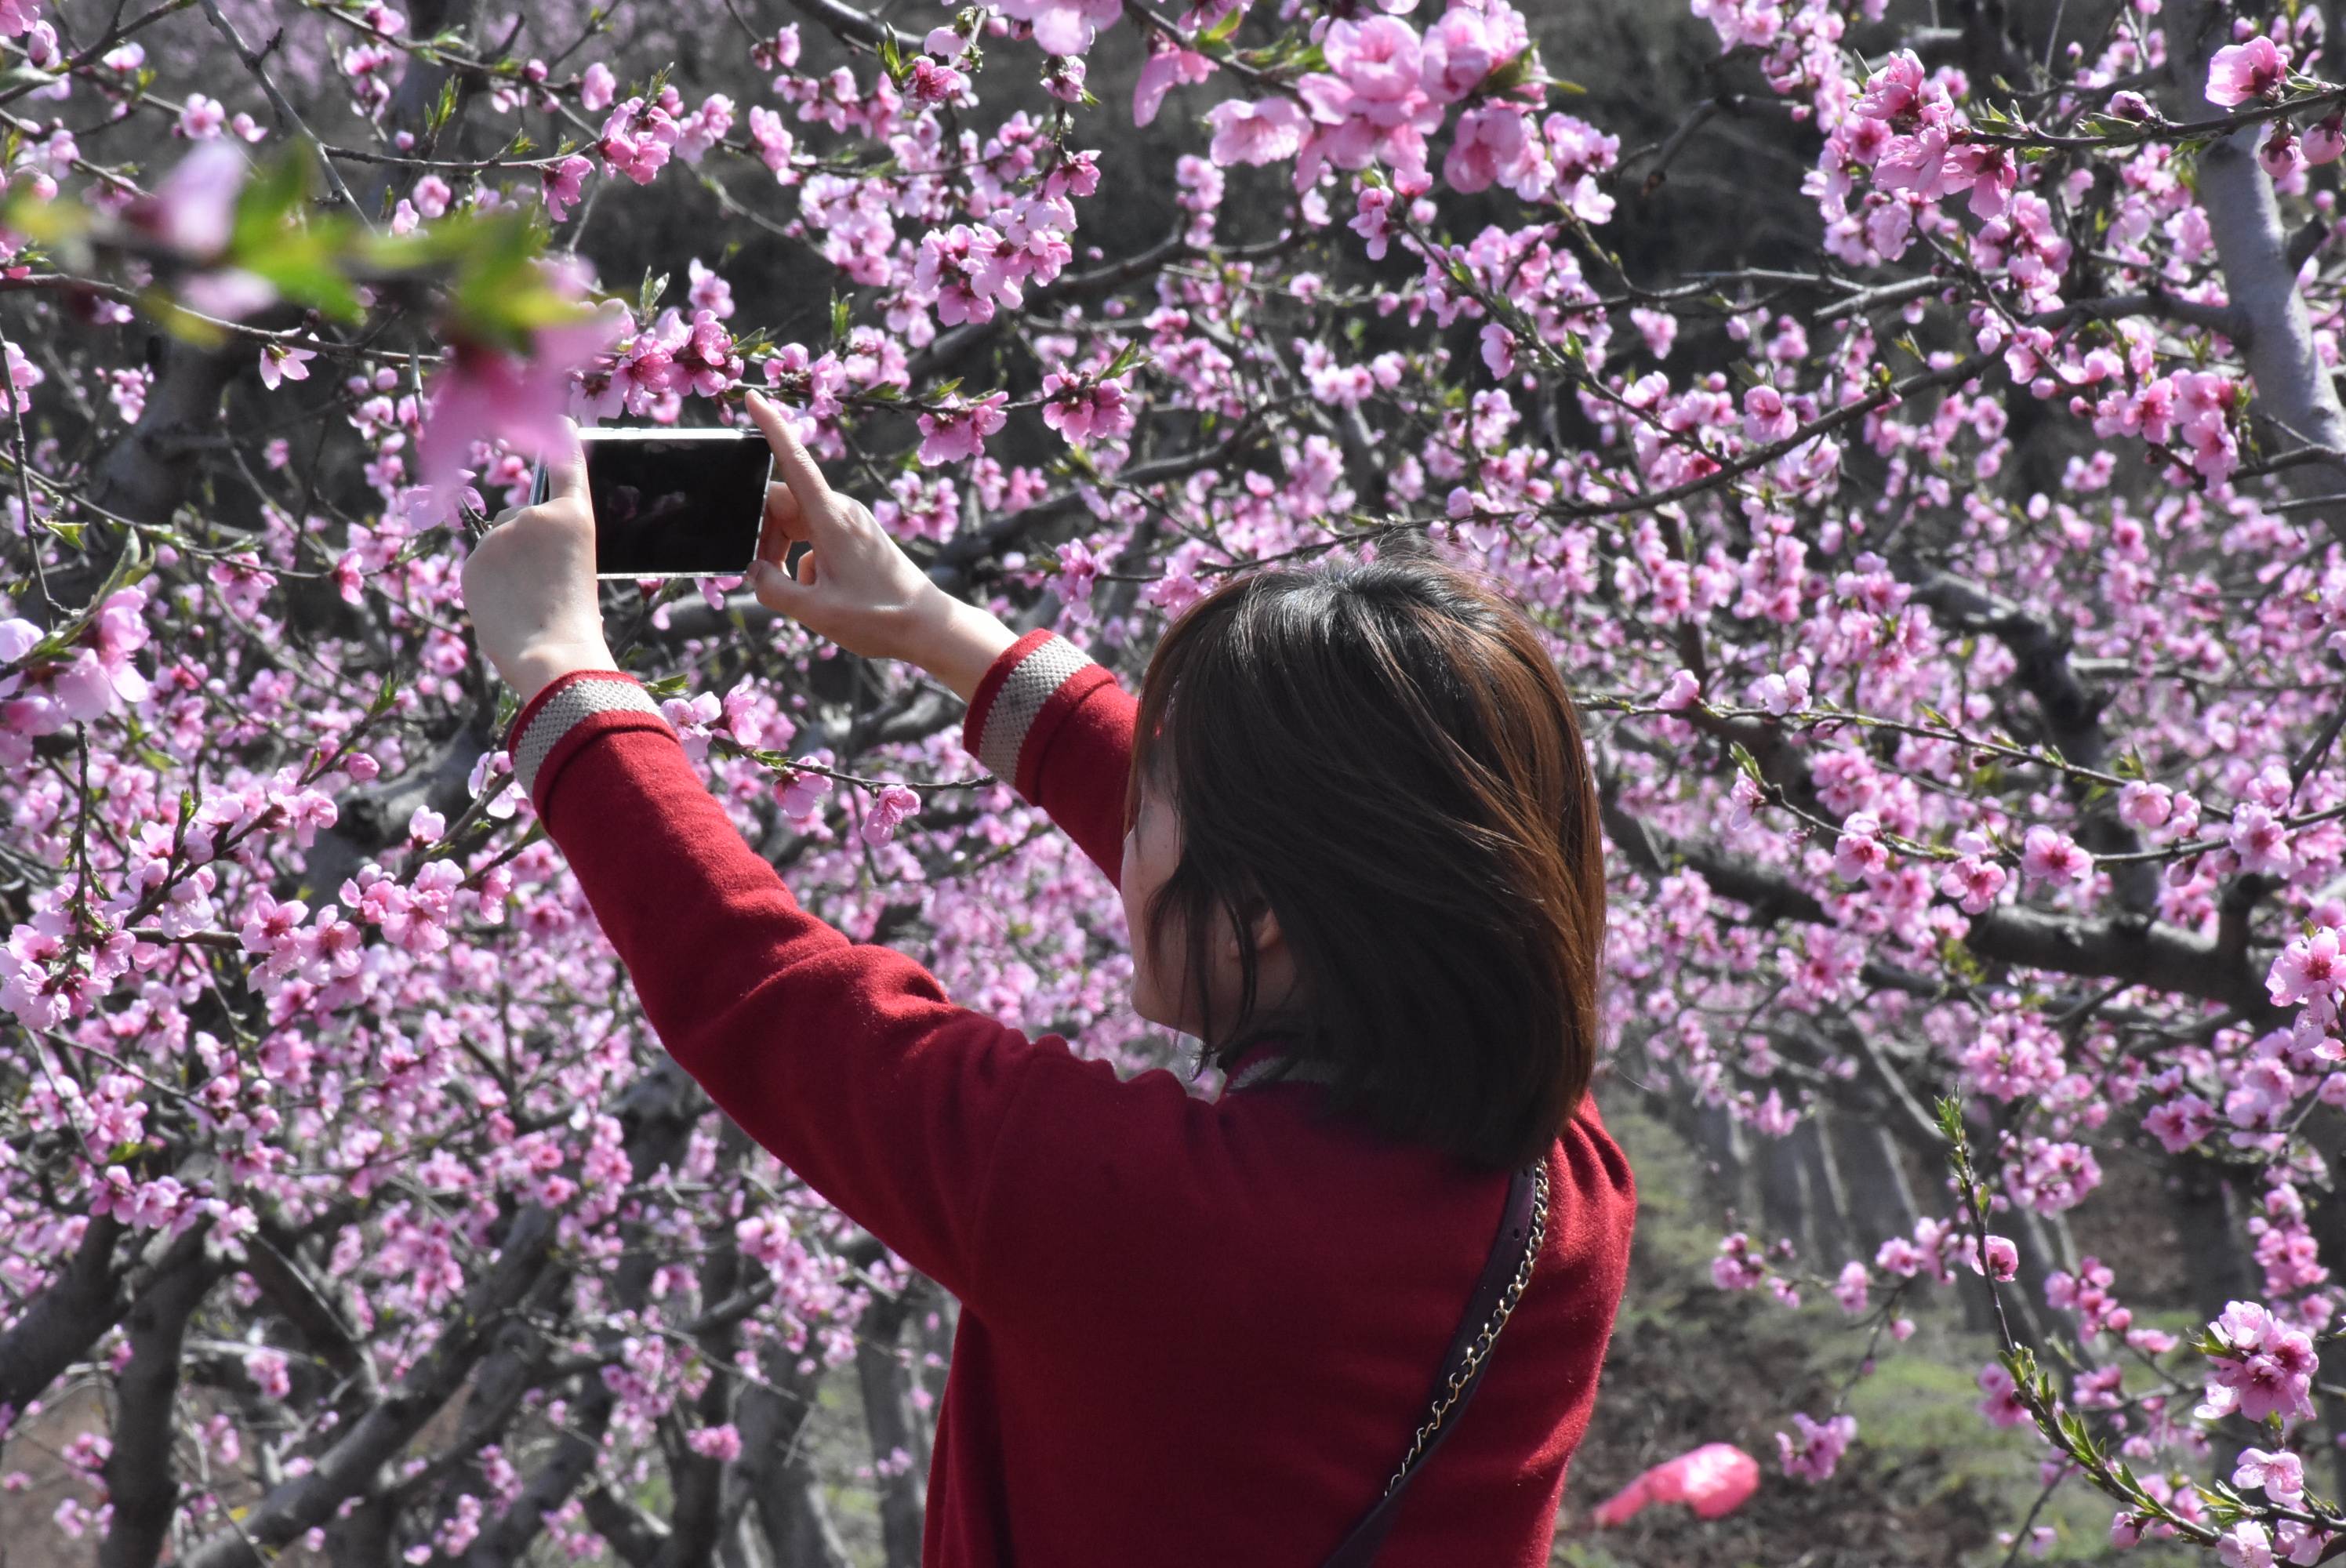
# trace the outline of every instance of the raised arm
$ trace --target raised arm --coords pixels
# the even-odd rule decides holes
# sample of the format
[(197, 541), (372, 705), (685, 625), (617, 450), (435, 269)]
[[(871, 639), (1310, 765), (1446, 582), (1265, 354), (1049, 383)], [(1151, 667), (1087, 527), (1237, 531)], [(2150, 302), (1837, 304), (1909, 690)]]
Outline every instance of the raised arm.
[[(465, 561), (464, 595), (481, 648), (525, 700), (508, 739), (518, 779), (569, 862), (663, 1044), (742, 1126), (852, 1218), (965, 1300), (986, 1294), (984, 1208), (1004, 1124), (1040, 1075), (1086, 1079), (1061, 1041), (1035, 1041), (952, 1003), (919, 963), (882, 947), (854, 943), (797, 905), (773, 868), (750, 848), (686, 759), (674, 733), (636, 678), (614, 668), (597, 608), (593, 521), (581, 449), (574, 439), (549, 457), (550, 499), (501, 518)], [(854, 651), (903, 655), (881, 641), (959, 625), (971, 691), (1012, 636), (991, 618), (947, 620), (869, 575), (902, 555), (880, 532), (837, 526), (820, 473), (782, 431), (789, 504), (768, 500), (769, 546), (778, 560), (782, 538), (813, 535), (816, 560), (778, 594), (821, 632), (841, 600)]]
[[(1019, 638), (994, 615), (945, 594), (913, 562), (860, 504), (831, 490), (779, 412), (752, 392), (749, 410), (769, 438), (783, 482), (773, 487), (751, 585), (761, 602), (857, 654), (915, 663), (970, 704), (964, 745), (993, 772), (1046, 811), (1112, 881), (1120, 875), (1124, 800), (1132, 740), (1134, 703), (1107, 673), (1066, 639), (1041, 630)], [(793, 574), (779, 566), (795, 542), (811, 546)]]
[(668, 724), (633, 676), (608, 669), (571, 671), (549, 682), (517, 716), (509, 743), (520, 782), (576, 876), (664, 1047), (748, 1133), (853, 1220), (966, 1301), (990, 1300), (995, 1285), (985, 1266), (985, 1206), (997, 1148), (1014, 1105), (1042, 1079), (1079, 1075), (1063, 1042), (1035, 1040), (948, 1002), (941, 985), (918, 962), (883, 946), (856, 943), (800, 907), (771, 865), (751, 850), (687, 759)]
[(1114, 883), (1120, 880), (1124, 801), (1132, 750), (1136, 704), (1107, 671), (1055, 632), (1036, 631), (1018, 639), (996, 657), (973, 691), (964, 729), (964, 746), (996, 776), (1048, 813)]

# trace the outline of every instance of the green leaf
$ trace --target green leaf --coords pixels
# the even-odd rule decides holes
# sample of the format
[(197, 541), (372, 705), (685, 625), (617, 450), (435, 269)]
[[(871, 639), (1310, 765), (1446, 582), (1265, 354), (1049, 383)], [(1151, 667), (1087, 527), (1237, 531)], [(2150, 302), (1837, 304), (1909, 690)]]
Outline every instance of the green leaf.
[(1115, 358), (1101, 374), (1101, 381), (1111, 381), (1121, 377), (1132, 370), (1151, 361), (1151, 355), (1139, 343), (1127, 341), (1120, 350)]
[(1495, 97), (1506, 96), (1524, 84), (1530, 76), (1537, 63), (1537, 49), (1535, 44), (1525, 47), (1487, 76), (1477, 90)]
[(29, 184), (19, 183), (0, 202), (0, 225), (22, 233), (36, 243), (50, 244), (81, 236), (91, 228), (91, 214), (75, 201), (43, 199), (33, 193)]
[(527, 214), (499, 211), (474, 219), (457, 263), (456, 276), (448, 291), (449, 318), (445, 327), (452, 337), (521, 352), (527, 351), (538, 329), (579, 321), (588, 313), (585, 307), (557, 292), (536, 262), (542, 250), (543, 232)]
[(427, 111), (425, 121), (427, 137), (436, 140), (440, 133), (454, 116), (459, 101), (459, 78), (452, 73), (444, 83), (441, 91)]
[(285, 229), (294, 222), (313, 188), (314, 166), (306, 143), (296, 141), (278, 158), (260, 166), (238, 194), (228, 255), (244, 265), (281, 240)]
[(148, 287), (137, 296), (138, 310), (175, 336), (200, 349), (216, 349), (226, 341), (229, 334), (224, 328), (181, 307), (159, 288)]
[(311, 224), (281, 229), (271, 244), (257, 248), (240, 260), (244, 269), (270, 281), (287, 300), (310, 306), (335, 320), (355, 323), (364, 312), (349, 274), (342, 246), (343, 226), (338, 219), (321, 216)]
[(656, 276), (648, 268), (638, 293), (638, 312), (639, 320), (648, 321), (656, 312), (659, 300), (669, 284), (671, 274), (662, 273)]

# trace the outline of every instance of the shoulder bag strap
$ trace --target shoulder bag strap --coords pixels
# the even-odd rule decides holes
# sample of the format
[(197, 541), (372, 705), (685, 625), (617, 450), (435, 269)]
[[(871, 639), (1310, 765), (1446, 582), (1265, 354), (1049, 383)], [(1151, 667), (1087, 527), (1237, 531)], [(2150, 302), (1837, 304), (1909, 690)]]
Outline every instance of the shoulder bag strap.
[(1472, 1299), (1457, 1329), (1429, 1397), (1427, 1420), (1416, 1429), (1411, 1448), (1380, 1499), (1326, 1562), (1325, 1568), (1366, 1568), (1373, 1562), (1393, 1523), (1408, 1483), (1419, 1473), (1454, 1428), (1479, 1385), (1490, 1349), (1525, 1288), (1544, 1238), (1548, 1210), (1549, 1181), (1545, 1153), (1538, 1162), (1514, 1174), (1502, 1219)]

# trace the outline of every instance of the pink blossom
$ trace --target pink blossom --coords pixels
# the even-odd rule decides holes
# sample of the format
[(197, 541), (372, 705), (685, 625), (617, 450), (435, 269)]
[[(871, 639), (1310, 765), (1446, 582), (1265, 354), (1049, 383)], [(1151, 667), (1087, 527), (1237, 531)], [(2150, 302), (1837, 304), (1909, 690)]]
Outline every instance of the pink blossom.
[(742, 1441), (734, 1424), (727, 1423), (722, 1425), (698, 1429), (691, 1431), (687, 1438), (688, 1444), (696, 1454), (727, 1463), (739, 1459), (742, 1451)]
[(2196, 1144), (2216, 1127), (2215, 1109), (2197, 1095), (2185, 1094), (2155, 1107), (2144, 1115), (2144, 1128), (2154, 1135), (2169, 1154), (2179, 1153)]
[[(38, 20), (36, 0), (0, 0), (0, 36), (18, 36), (46, 25)], [(5, 1422), (0, 1422), (0, 1430), (5, 1430)]]
[(818, 809), (822, 799), (831, 789), (831, 780), (824, 775), (811, 772), (792, 771), (781, 777), (775, 785), (775, 798), (784, 815), (795, 820), (803, 821)]
[(2271, 96), (2286, 80), (2290, 57), (2289, 50), (2276, 45), (2270, 37), (2259, 34), (2245, 42), (2221, 47), (2211, 56), (2206, 95), (2209, 102), (2229, 107)]
[(1943, 870), (1936, 885), (1943, 895), (1957, 900), (1966, 914), (1978, 914), (1993, 903), (2008, 880), (2004, 868), (1990, 857), (1993, 848), (1987, 837), (1977, 830), (1966, 830), (1957, 834), (1953, 845), (1960, 857)]
[(2042, 824), (2030, 827), (2023, 839), (2022, 869), (2025, 878), (2035, 885), (2063, 885), (2083, 883), (2093, 876), (2094, 859), (2064, 832)]
[(1800, 664), (1781, 672), (1764, 675), (1750, 688), (1749, 698), (1773, 716), (1780, 717), (1807, 708), (1810, 699), (1810, 673), (1806, 664)]
[(1976, 1382), (1984, 1396), (1975, 1409), (1994, 1426), (2005, 1428), (2025, 1424), (2033, 1420), (2032, 1414), (2020, 1398), (2015, 1381), (2008, 1369), (1999, 1363), (1985, 1364), (1977, 1375)]
[(1456, 190), (1469, 193), (1484, 189), (1493, 183), (1512, 179), (1521, 168), (1533, 145), (1526, 136), (1525, 117), (1510, 104), (1490, 103), (1459, 116), (1451, 149), (1443, 163), (1443, 180)]
[(1151, 33), (1151, 51), (1140, 68), (1134, 89), (1133, 119), (1136, 127), (1152, 124), (1168, 90), (1178, 85), (1202, 83), (1217, 67), (1202, 54), (1178, 46), (1159, 34)]
[(2218, 1536), (2216, 1543), (2218, 1561), (2223, 1568), (2273, 1568), (2274, 1562), (2270, 1533), (2261, 1523), (2245, 1520), (2236, 1523)]
[(259, 375), (266, 387), (273, 391), (284, 381), (301, 381), (309, 378), (307, 362), (316, 357), (314, 351), (270, 343), (263, 346), (259, 360)]
[(1723, 1238), (1718, 1254), (1711, 1261), (1710, 1271), (1715, 1285), (1721, 1289), (1753, 1289), (1768, 1277), (1765, 1265), (1746, 1234), (1739, 1232)]
[(290, 900), (280, 903), (264, 891), (256, 894), (240, 934), (245, 952), (268, 954), (276, 951), (307, 918), (307, 907), (301, 900)]
[(589, 112), (599, 112), (608, 107), (614, 100), (617, 84), (615, 76), (607, 64), (597, 61), (588, 66), (579, 80), (579, 99), (581, 107)]
[(775, 173), (778, 183), (790, 183), (796, 178), (791, 164), (795, 140), (779, 117), (763, 106), (750, 108), (748, 124), (750, 139), (763, 163)]
[(262, 1394), (269, 1398), (281, 1400), (289, 1398), (291, 1391), (288, 1357), (271, 1349), (249, 1349), (244, 1356), (245, 1369)]
[(2274, 1005), (2288, 1006), (2310, 1000), (2333, 1003), (2346, 980), (2346, 962), (2341, 962), (2341, 938), (2338, 930), (2325, 926), (2289, 942), (2272, 963), (2266, 981)]
[(1059, 588), (1063, 598), (1071, 603), (1088, 600), (1093, 582), (1111, 564), (1080, 540), (1070, 540), (1057, 549)]
[(1798, 419), (1780, 392), (1767, 384), (1747, 388), (1743, 400), (1745, 434), (1753, 442), (1764, 444), (1772, 443), (1790, 436), (1798, 427)]
[(2335, 161), (2346, 153), (2346, 110), (2333, 113), (2306, 128), (2301, 140), (2302, 157), (2309, 165), (2320, 166)]
[(923, 440), (918, 454), (919, 462), (932, 465), (954, 462), (979, 454), (984, 440), (1000, 430), (1007, 420), (1003, 409), (1008, 394), (997, 392), (972, 403), (954, 399), (944, 407), (919, 414), (917, 423)]
[(1215, 133), (1209, 148), (1209, 157), (1218, 166), (1238, 163), (1262, 165), (1292, 156), (1300, 146), (1306, 124), (1303, 113), (1290, 98), (1275, 97), (1252, 102), (1227, 100), (1213, 107), (1207, 117)]
[(1479, 333), (1482, 359), (1494, 378), (1504, 380), (1514, 375), (1517, 363), (1515, 355), (1516, 341), (1512, 331), (1499, 321), (1484, 322)]
[(1855, 1417), (1841, 1413), (1820, 1424), (1802, 1412), (1796, 1412), (1792, 1418), (1798, 1438), (1779, 1431), (1775, 1436), (1784, 1473), (1814, 1483), (1830, 1479), (1856, 1432)]
[(2309, 1417), (2315, 1413), (2310, 1392), (2318, 1360), (2310, 1337), (2303, 1329), (2283, 1327), (2266, 1308), (2252, 1302), (2233, 1301), (2210, 1328), (2211, 1337), (2228, 1351), (2208, 1356), (2210, 1372), (2203, 1402), (2194, 1412), (2202, 1420), (2214, 1420), (2237, 1412), (2253, 1424), (2277, 1413), (2285, 1417)]
[(875, 847), (889, 841), (901, 823), (914, 815), (919, 809), (920, 798), (916, 792), (903, 786), (892, 784), (880, 789), (866, 813), (860, 830), (863, 842)]
[(631, 98), (614, 108), (603, 126), (597, 149), (612, 172), (625, 175), (637, 184), (649, 184), (668, 160), (678, 141), (680, 129), (672, 116), (657, 104), (647, 106), (641, 98)]
[(212, 140), (197, 147), (179, 161), (148, 198), (136, 200), (124, 209), (125, 219), (158, 240), (198, 260), (210, 260), (226, 249), (232, 231), (234, 204), (250, 168), (243, 154), (225, 141)]
[(1389, 242), (1401, 232), (1391, 220), (1391, 209), (1395, 196), (1389, 187), (1363, 185), (1358, 189), (1356, 216), (1346, 225), (1365, 240), (1365, 252), (1371, 260), (1382, 260), (1387, 253)]
[(1853, 1316), (1862, 1314), (1866, 1309), (1869, 1298), (1869, 1276), (1863, 1262), (1852, 1259), (1844, 1265), (1832, 1288), (1832, 1293), (1844, 1312)]
[(1877, 817), (1868, 812), (1856, 812), (1845, 819), (1834, 851), (1835, 873), (1847, 881), (1862, 881), (1866, 877), (1887, 868), (1890, 851), (1877, 836), (1882, 828)]
[(226, 111), (220, 102), (196, 92), (187, 97), (175, 128), (178, 135), (192, 139), (202, 140), (219, 137), (226, 122)]
[(2264, 1490), (2274, 1502), (2291, 1505), (2304, 1492), (2303, 1461), (2299, 1454), (2286, 1451), (2271, 1451), (2250, 1446), (2241, 1451), (2231, 1480), (2235, 1488)]
[(571, 154), (561, 158), (558, 163), (540, 168), (541, 193), (549, 219), (557, 223), (566, 219), (572, 206), (581, 199), (585, 178), (593, 170), (593, 162), (582, 155)]
[(1920, 102), (1925, 78), (1924, 70), (1918, 57), (1909, 49), (1893, 54), (1870, 79), (1852, 107), (1854, 113), (1869, 118), (1886, 121), (1902, 120), (1913, 113)]
[(1700, 684), (1691, 671), (1682, 668), (1673, 672), (1668, 687), (1657, 700), (1657, 706), (1666, 711), (1683, 712), (1700, 701)]
[(32, 407), (30, 394), (33, 389), (46, 380), (46, 372), (33, 363), (13, 341), (6, 347), (5, 383), (0, 383), (0, 417), (14, 418), (19, 410), (28, 410)]
[(2292, 128), (2284, 121), (2274, 125), (2259, 148), (2258, 159), (2270, 178), (2278, 180), (2286, 178), (2304, 164), (2304, 160), (2300, 152), (2299, 139)]
[(579, 323), (538, 330), (527, 359), (474, 345), (458, 344), (424, 388), (425, 412), (418, 442), (419, 483), (435, 496), (447, 497), (474, 443), (501, 437), (532, 453), (560, 439), (572, 372), (604, 351), (624, 328), (624, 315), (606, 310)]
[(2120, 820), (2128, 826), (2146, 830), (2157, 828), (2166, 823), (2173, 809), (2173, 793), (2167, 786), (2131, 779), (2121, 787), (2117, 809)]
[(1044, 423), (1073, 442), (1119, 438), (1132, 432), (1136, 420), (1127, 405), (1125, 388), (1117, 382), (1086, 382), (1055, 371), (1046, 375), (1042, 389)]
[(949, 104), (968, 90), (969, 79), (964, 73), (951, 65), (923, 55), (914, 57), (906, 83), (908, 94), (914, 102), (923, 104)]
[(1048, 56), (1077, 56), (1088, 49), (1096, 33), (1113, 25), (1122, 14), (1121, 0), (996, 0), (996, 9), (1005, 15), (1032, 23), (1035, 44)]
[(2243, 805), (2235, 810), (2228, 842), (2246, 872), (2286, 877), (2295, 866), (2289, 833), (2270, 810), (2260, 805)]
[(1479, 87), (1491, 73), (1528, 46), (1527, 28), (1521, 15), (1502, 0), (1496, 0), (1487, 9), (1464, 4), (1454, 5), (1427, 31), (1423, 41), (1421, 82), (1424, 90), (1437, 104), (1456, 103)]

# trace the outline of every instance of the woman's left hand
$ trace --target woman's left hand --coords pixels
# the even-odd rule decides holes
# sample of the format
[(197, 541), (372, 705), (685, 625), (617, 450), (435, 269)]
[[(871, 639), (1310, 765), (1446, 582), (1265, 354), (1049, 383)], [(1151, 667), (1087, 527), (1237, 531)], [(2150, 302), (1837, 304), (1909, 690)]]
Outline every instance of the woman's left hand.
[(553, 679), (575, 669), (616, 667), (604, 636), (595, 569), (595, 522), (587, 488), (584, 453), (574, 425), (566, 420), (561, 443), (546, 453), (549, 498), (539, 504), (505, 511), (475, 544), (462, 570), (464, 599), (481, 650), (525, 703)]

